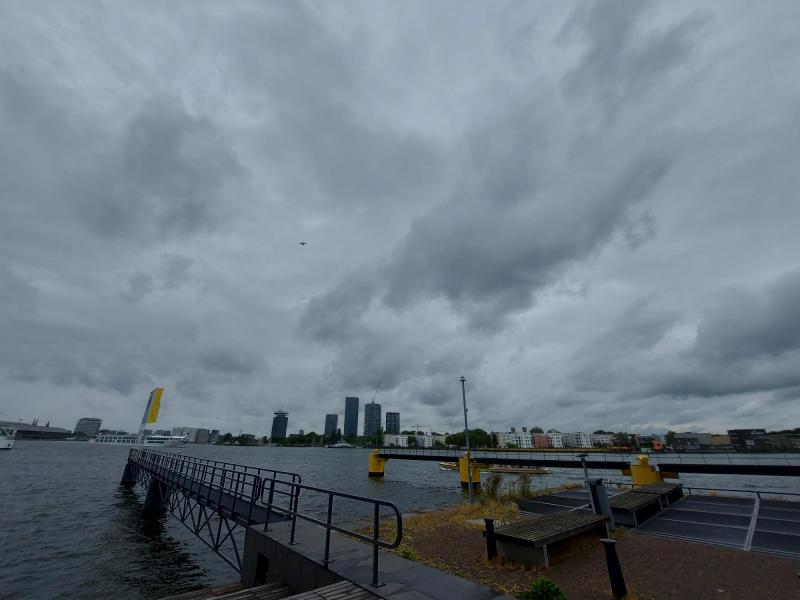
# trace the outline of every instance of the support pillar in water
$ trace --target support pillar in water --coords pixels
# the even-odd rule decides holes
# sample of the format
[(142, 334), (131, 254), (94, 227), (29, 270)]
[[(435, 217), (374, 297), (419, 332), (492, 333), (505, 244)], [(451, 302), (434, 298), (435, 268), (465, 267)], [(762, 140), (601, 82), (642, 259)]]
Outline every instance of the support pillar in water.
[(129, 488), (133, 487), (136, 483), (136, 476), (135, 471), (133, 467), (130, 462), (127, 462), (125, 466), (122, 478), (120, 483), (123, 487)]
[(379, 451), (375, 449), (369, 454), (368, 471), (369, 477), (383, 477), (384, 475), (385, 464), (388, 460), (379, 456)]
[(147, 492), (143, 508), (143, 512), (147, 514), (160, 514), (166, 511), (169, 495), (169, 491), (166, 485), (152, 476), (150, 482)]

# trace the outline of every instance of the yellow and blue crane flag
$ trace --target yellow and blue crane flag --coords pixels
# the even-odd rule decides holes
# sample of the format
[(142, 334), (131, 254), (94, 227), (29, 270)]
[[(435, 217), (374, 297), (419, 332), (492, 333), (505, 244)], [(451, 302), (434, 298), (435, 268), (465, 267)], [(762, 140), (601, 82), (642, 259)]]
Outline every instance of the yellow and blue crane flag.
[(151, 424), (157, 422), (157, 416), (159, 411), (161, 398), (164, 390), (160, 387), (156, 387), (150, 394), (149, 399), (142, 421), (142, 425)]

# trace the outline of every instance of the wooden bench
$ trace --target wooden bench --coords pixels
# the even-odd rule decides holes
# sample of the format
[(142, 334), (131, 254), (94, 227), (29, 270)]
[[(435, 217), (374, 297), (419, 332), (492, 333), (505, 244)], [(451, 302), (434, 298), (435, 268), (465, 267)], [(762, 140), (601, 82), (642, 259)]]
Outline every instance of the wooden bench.
[(647, 493), (658, 495), (663, 509), (683, 497), (682, 483), (666, 483), (662, 482), (649, 484), (637, 487), (636, 491)]
[(638, 491), (629, 491), (611, 497), (609, 501), (615, 524), (631, 527), (636, 527), (650, 517), (661, 511), (661, 504), (659, 496), (655, 494)]
[(535, 517), (524, 517), (517, 521), (494, 527), (494, 535), (501, 554), (509, 559), (528, 564), (534, 562), (549, 566), (548, 546), (596, 529), (603, 535), (608, 536), (607, 522), (609, 517), (582, 510), (576, 510)]

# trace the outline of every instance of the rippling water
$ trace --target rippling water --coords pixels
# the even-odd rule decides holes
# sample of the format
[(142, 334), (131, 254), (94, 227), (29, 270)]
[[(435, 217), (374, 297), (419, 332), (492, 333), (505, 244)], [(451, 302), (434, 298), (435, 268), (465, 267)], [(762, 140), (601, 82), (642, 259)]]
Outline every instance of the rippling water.
[[(156, 598), (205, 585), (221, 585), (237, 580), (238, 574), (169, 514), (155, 521), (141, 518), (143, 491), (137, 486), (131, 492), (118, 486), (129, 448), (85, 443), (18, 441), (13, 451), (0, 454), (0, 598)], [(442, 472), (434, 461), (389, 461), (383, 481), (367, 478), (367, 450), (346, 449), (191, 446), (182, 451), (186, 454), (301, 473), (304, 483), (390, 500), (406, 513), (454, 504), (462, 499), (456, 472)], [(695, 475), (682, 478), (688, 485), (797, 492), (795, 480), (770, 477), (736, 477)], [(541, 488), (582, 479), (579, 470), (554, 470), (552, 474), (533, 478)], [(310, 497), (302, 500), (301, 508), (310, 511), (321, 507), (321, 502)], [(617, 472), (592, 472), (596, 475), (622, 479)]]

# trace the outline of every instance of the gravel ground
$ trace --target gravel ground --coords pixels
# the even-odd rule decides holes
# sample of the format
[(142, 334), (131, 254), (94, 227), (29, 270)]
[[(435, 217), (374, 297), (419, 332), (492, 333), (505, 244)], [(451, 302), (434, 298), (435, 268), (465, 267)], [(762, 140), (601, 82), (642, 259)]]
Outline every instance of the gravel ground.
[[(617, 548), (631, 598), (641, 600), (684, 599), (759, 599), (800, 599), (800, 560), (636, 534), (623, 531), (618, 536)], [(407, 557), (514, 595), (529, 588), (542, 574), (558, 584), (570, 600), (611, 598), (603, 549), (596, 539), (580, 538), (551, 553), (551, 567), (546, 570), (540, 567), (531, 568), (486, 561), (482, 527), (468, 521), (480, 516), (462, 508), (411, 517), (404, 522), (404, 541), (399, 551)]]

